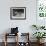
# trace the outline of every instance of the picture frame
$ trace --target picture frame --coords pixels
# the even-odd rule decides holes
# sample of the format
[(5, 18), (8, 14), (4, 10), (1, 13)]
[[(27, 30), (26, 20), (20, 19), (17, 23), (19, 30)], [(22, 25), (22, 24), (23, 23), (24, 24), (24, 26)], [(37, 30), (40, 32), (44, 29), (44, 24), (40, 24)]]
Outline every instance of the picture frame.
[(25, 20), (26, 18), (26, 7), (11, 7), (10, 10), (10, 19), (13, 20)]

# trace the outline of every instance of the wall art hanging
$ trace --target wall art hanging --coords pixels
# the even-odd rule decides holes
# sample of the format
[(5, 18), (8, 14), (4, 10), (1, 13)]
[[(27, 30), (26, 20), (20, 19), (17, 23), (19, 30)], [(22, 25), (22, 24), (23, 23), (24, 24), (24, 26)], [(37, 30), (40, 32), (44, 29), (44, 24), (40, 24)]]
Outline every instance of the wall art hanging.
[(26, 18), (26, 7), (11, 7), (10, 10), (10, 19), (15, 20), (25, 20)]

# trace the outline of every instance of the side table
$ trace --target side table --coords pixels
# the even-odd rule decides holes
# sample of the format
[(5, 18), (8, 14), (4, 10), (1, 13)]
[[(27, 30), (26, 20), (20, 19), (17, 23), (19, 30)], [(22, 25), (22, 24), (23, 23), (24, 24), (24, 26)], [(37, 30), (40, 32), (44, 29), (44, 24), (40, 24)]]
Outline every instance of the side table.
[(18, 46), (18, 33), (13, 34), (7, 33), (5, 35), (5, 46), (7, 46), (8, 42), (7, 41), (8, 36), (7, 38), (8, 35), (9, 37), (12, 36), (16, 36), (16, 40), (15, 38), (16, 42), (16, 45), (14, 46)]

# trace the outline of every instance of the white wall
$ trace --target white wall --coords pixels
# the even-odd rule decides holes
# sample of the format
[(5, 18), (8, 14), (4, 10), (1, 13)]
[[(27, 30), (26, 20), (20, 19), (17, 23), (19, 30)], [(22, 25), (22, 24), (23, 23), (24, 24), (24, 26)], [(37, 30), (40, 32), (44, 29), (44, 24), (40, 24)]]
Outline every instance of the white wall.
[[(5, 32), (3, 30), (7, 28), (15, 27), (18, 26), (20, 30), (18, 31), (23, 32), (28, 32), (32, 30), (29, 30), (29, 28), (32, 24), (36, 24), (36, 0), (35, 1), (33, 0), (26, 0), (28, 1), (24, 0), (13, 0), (15, 1), (11, 0), (3, 0), (3, 3), (2, 1), (2, 0), (0, 2), (0, 31), (1, 29), (0, 33)], [(10, 20), (10, 7), (26, 7), (26, 20)]]
[[(1, 34), (7, 31), (8, 33), (9, 29), (8, 31), (6, 30), (12, 27), (17, 27), (15, 26), (19, 27), (19, 31), (22, 32), (29, 32), (32, 37), (32, 32), (35, 32), (33, 31), (32, 31), (31, 26), (32, 24), (36, 24), (36, 0), (0, 0), (0, 34)], [(10, 7), (26, 7), (26, 20), (10, 20)]]

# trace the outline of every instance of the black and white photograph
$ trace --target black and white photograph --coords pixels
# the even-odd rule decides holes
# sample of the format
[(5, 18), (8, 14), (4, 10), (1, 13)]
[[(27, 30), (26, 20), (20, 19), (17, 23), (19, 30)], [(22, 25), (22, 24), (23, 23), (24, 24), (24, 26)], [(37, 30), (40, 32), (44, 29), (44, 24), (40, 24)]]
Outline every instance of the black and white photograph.
[(10, 18), (13, 20), (21, 20), (26, 19), (26, 7), (11, 7), (10, 10)]

